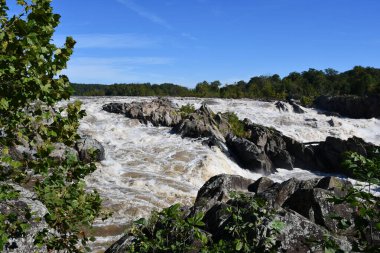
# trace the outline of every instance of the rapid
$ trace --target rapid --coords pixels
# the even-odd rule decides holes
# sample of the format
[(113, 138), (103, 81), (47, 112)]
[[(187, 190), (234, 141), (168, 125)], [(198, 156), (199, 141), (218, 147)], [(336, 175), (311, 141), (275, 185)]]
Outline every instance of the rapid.
[[(170, 128), (148, 126), (141, 124), (137, 120), (127, 118), (122, 115), (109, 113), (102, 110), (102, 105), (113, 102), (129, 103), (135, 101), (152, 100), (152, 97), (74, 97), (82, 102), (87, 115), (81, 122), (79, 130), (82, 135), (89, 135), (101, 142), (105, 149), (106, 158), (97, 165), (98, 169), (85, 179), (90, 189), (96, 189), (104, 199), (103, 204), (104, 208), (112, 212), (113, 216), (105, 221), (99, 221), (95, 224), (96, 250), (102, 251), (113, 242), (120, 238), (128, 224), (132, 221), (142, 217), (147, 217), (152, 210), (163, 208), (175, 203), (191, 205), (200, 187), (212, 176), (223, 173), (230, 174), (236, 174), (253, 179), (257, 179), (263, 175), (250, 172), (239, 167), (232, 158), (228, 157), (217, 148), (210, 148), (202, 144), (202, 140), (185, 138), (170, 133)], [(178, 107), (187, 104), (192, 104), (197, 108), (205, 101), (214, 112), (235, 112), (240, 119), (248, 118), (255, 123), (274, 128), (286, 135), (302, 142), (323, 141), (327, 136), (331, 136), (346, 139), (355, 135), (380, 146), (380, 119), (359, 119), (340, 118), (324, 115), (313, 109), (305, 109), (307, 113), (301, 114), (279, 111), (273, 102), (266, 102), (244, 99), (208, 99), (186, 98), (170, 98)], [(325, 174), (298, 169), (290, 171), (279, 168), (277, 173), (270, 176), (274, 181), (280, 182), (295, 177), (302, 179), (307, 179), (321, 176)]]

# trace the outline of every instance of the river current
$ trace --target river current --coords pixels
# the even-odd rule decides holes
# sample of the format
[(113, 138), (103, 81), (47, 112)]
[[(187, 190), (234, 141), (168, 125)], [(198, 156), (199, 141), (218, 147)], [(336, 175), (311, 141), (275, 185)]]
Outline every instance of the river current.
[[(221, 173), (236, 174), (253, 179), (257, 179), (263, 175), (250, 172), (241, 168), (237, 164), (218, 149), (202, 145), (202, 140), (196, 140), (182, 137), (170, 133), (170, 128), (148, 126), (141, 124), (136, 120), (127, 118), (122, 115), (108, 113), (102, 110), (102, 105), (112, 102), (118, 102), (129, 103), (133, 101), (153, 100), (149, 97), (73, 97), (83, 102), (87, 115), (81, 122), (80, 129), (81, 134), (89, 135), (101, 142), (105, 149), (106, 155), (105, 160), (99, 163), (95, 172), (86, 178), (88, 188), (97, 189), (104, 200), (103, 207), (113, 212), (113, 216), (105, 221), (97, 221), (95, 232), (97, 239), (95, 250), (101, 251), (108, 245), (120, 238), (129, 223), (141, 217), (147, 217), (152, 210), (163, 208), (175, 203), (191, 205), (195, 198), (198, 190), (210, 177)], [(170, 99), (179, 106), (187, 104), (192, 104), (197, 108), (205, 101), (214, 112), (235, 112), (240, 119), (248, 118), (254, 122), (266, 126), (273, 127), (288, 136), (302, 142), (322, 141), (328, 136), (346, 139), (355, 135), (380, 146), (380, 119), (356, 119), (340, 118), (324, 115), (313, 109), (305, 109), (307, 113), (299, 114), (279, 111), (272, 102), (264, 102), (251, 100), (176, 98)], [(280, 182), (293, 177), (304, 179), (322, 176), (322, 173), (312, 173), (306, 170), (296, 169), (290, 171), (279, 168), (277, 173), (270, 176), (274, 181)]]

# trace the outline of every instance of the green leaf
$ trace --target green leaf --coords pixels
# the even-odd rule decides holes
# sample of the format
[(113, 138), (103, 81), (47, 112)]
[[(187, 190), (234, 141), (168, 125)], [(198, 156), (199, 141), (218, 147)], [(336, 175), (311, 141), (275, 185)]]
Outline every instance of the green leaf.
[(236, 244), (235, 249), (236, 251), (240, 251), (242, 249), (243, 245), (243, 244), (239, 239)]

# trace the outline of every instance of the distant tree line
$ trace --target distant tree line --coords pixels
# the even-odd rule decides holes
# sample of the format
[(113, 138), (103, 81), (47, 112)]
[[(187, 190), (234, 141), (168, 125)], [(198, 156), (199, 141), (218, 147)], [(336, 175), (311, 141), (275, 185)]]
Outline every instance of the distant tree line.
[(324, 70), (309, 69), (308, 71), (298, 72), (293, 72), (282, 78), (277, 74), (270, 76), (256, 76), (251, 78), (248, 82), (240, 81), (233, 84), (227, 84), (223, 86), (220, 81), (209, 82), (205, 81), (198, 83), (194, 89), (190, 89), (182, 86), (170, 83), (159, 84), (141, 83), (104, 85), (94, 84), (72, 84), (75, 91), (74, 95), (85, 96), (168, 96), (191, 97), (210, 97), (233, 98), (275, 99), (284, 99), (290, 97), (302, 99), (305, 104), (309, 102), (315, 97), (321, 95), (342, 95), (346, 94), (359, 96), (375, 94), (380, 94), (380, 69), (369, 67), (356, 66), (351, 70), (341, 73), (331, 68)]

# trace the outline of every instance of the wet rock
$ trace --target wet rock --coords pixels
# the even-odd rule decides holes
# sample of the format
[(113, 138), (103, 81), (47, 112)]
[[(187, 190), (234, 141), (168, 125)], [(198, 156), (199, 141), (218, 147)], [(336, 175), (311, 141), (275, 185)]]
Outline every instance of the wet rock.
[(100, 161), (105, 159), (105, 152), (104, 148), (100, 142), (88, 136), (80, 139), (76, 142), (75, 147), (79, 154), (80, 161), (81, 160), (87, 162), (93, 162)]
[(321, 96), (317, 98), (314, 102), (315, 108), (329, 112), (339, 113), (340, 115), (352, 118), (380, 118), (380, 95), (365, 96), (361, 97), (355, 96), (349, 96), (338, 96), (334, 97), (328, 96)]
[(287, 103), (281, 101), (277, 101), (276, 103), (275, 101), (275, 105), (277, 109), (281, 112), (288, 112), (289, 110), (287, 106)]
[(290, 99), (289, 102), (290, 105), (292, 106), (294, 114), (295, 113), (301, 114), (305, 113), (305, 110), (292, 99)]
[(332, 127), (337, 127), (342, 126), (342, 123), (333, 118), (332, 118), (326, 122)]

